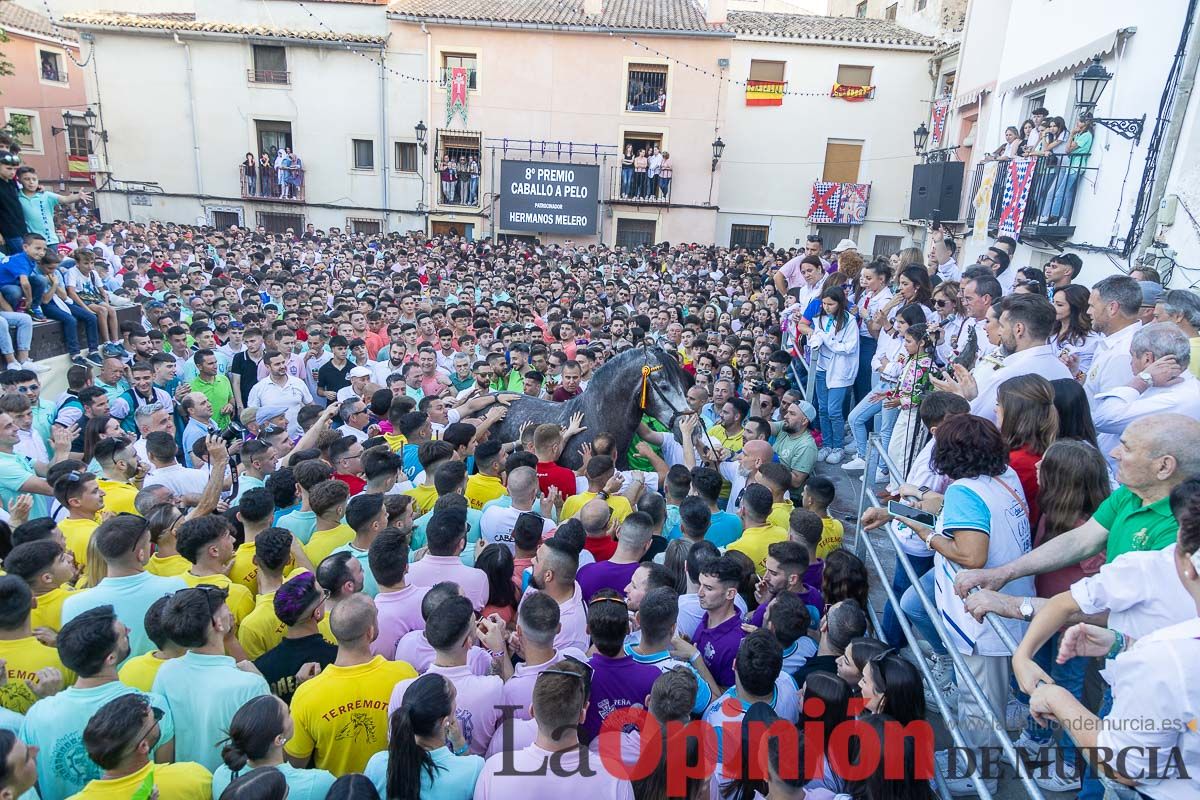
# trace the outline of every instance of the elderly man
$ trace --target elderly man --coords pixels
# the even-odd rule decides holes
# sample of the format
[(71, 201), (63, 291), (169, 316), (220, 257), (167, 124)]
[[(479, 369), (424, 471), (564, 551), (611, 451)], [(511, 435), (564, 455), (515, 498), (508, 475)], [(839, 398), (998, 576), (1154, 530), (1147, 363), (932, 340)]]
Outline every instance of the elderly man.
[(1167, 291), (1161, 295), (1155, 308), (1155, 322), (1171, 322), (1177, 325), (1189, 339), (1190, 347), (1190, 358), (1189, 371), (1194, 376), (1200, 378), (1200, 296), (1193, 291), (1180, 289)]
[(369, 437), (365, 430), (370, 421), (367, 405), (360, 399), (356, 397), (345, 401), (339, 409), (338, 415), (342, 422), (342, 426), (337, 430), (345, 435), (351, 436), (362, 443)]
[(167, 433), (173, 438), (176, 432), (172, 414), (165, 408), (157, 404), (148, 404), (139, 407), (134, 415), (139, 437), (134, 444), (134, 448), (140, 461), (151, 465), (148, 472), (154, 472), (154, 466), (147, 454), (146, 444), (148, 435), (153, 432), (160, 431)]
[(348, 371), (349, 385), (337, 390), (336, 401), (345, 402), (352, 399), (356, 399), (367, 404), (375, 388), (380, 388), (372, 383), (373, 371), (367, 366), (354, 366)]
[(1163, 322), (1142, 326), (1133, 337), (1130, 345), (1132, 378), (1126, 385), (1112, 388), (1097, 394), (1092, 400), (1092, 412), (1101, 450), (1113, 464), (1111, 454), (1127, 426), (1135, 420), (1155, 414), (1172, 412), (1200, 420), (1200, 382), (1187, 371), (1191, 357), (1191, 345), (1185, 333), (1172, 323)]
[(193, 461), (192, 448), (196, 441), (219, 431), (214, 422), (214, 414), (212, 405), (205, 394), (197, 391), (190, 393), (184, 397), (180, 407), (187, 413), (188, 420), (182, 434), (182, 441), (186, 466), (191, 467), (197, 466)]

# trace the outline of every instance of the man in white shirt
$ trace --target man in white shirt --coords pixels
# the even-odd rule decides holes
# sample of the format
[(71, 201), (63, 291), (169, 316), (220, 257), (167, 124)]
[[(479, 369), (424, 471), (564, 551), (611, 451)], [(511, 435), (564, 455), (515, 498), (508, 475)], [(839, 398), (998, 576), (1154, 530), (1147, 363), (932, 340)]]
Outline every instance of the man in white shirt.
[(306, 384), (298, 378), (288, 374), (288, 356), (276, 350), (270, 350), (263, 354), (269, 369), (268, 376), (254, 385), (250, 392), (246, 407), (258, 407), (277, 406), (285, 408), (290, 431), (294, 436), (302, 432), (295, 418), (302, 405), (312, 403), (313, 399)]
[(956, 356), (962, 353), (968, 342), (968, 329), (975, 329), (978, 358), (982, 358), (996, 349), (989, 341), (987, 335), (987, 314), (992, 305), (1004, 295), (1003, 288), (999, 280), (991, 276), (984, 275), (977, 278), (965, 278), (962, 282), (960, 298), (964, 305), (966, 317), (962, 326), (949, 343), (952, 350)]
[(957, 246), (953, 239), (948, 236), (939, 235), (934, 237), (931, 253), (937, 266), (937, 275), (943, 281), (958, 281), (961, 276), (961, 269), (957, 264), (955, 258)]
[(1011, 354), (1004, 357), (1003, 367), (992, 372), (976, 376), (968, 373), (960, 366), (955, 369), (955, 378), (947, 380), (933, 378), (934, 384), (940, 389), (961, 395), (971, 402), (971, 413), (996, 423), (997, 419), (995, 407), (998, 388), (1005, 380), (1023, 375), (1038, 374), (1049, 380), (1071, 377), (1071, 373), (1046, 342), (1051, 331), (1055, 317), (1054, 308), (1047, 299), (1039, 295), (1016, 294), (1005, 297), (1002, 302), (999, 323), (1001, 346)]
[[(1133, 377), (1130, 355), (1130, 343), (1142, 324), (1138, 318), (1142, 300), (1142, 291), (1136, 280), (1125, 275), (1112, 275), (1096, 283), (1091, 292), (1088, 309), (1095, 330), (1105, 336), (1097, 346), (1084, 386), (1090, 397), (1112, 388), (1127, 385)], [(1078, 367), (1074, 364), (1068, 364), (1073, 369)]]
[[(511, 499), (511, 505), (492, 504), (484, 511), (480, 521), (480, 532), (482, 540), (487, 544), (500, 543), (506, 545), (510, 550), (514, 550), (512, 531), (519, 516), (524, 513), (536, 513), (534, 507), (539, 487), (536, 471), (530, 467), (520, 467), (509, 473), (507, 481), (507, 489)], [(550, 519), (543, 519), (543, 536), (549, 535), (554, 526)]]
[(146, 451), (149, 461), (154, 467), (146, 477), (143, 483), (143, 488), (161, 485), (168, 487), (175, 496), (197, 496), (203, 493), (208, 481), (209, 471), (184, 467), (176, 461), (176, 445), (173, 437), (164, 431), (155, 431), (146, 436)]
[(1111, 454), (1124, 430), (1131, 422), (1142, 417), (1167, 412), (1179, 413), (1200, 420), (1200, 382), (1187, 371), (1190, 361), (1190, 343), (1187, 336), (1174, 323), (1164, 322), (1140, 327), (1132, 338), (1130, 345), (1132, 378), (1126, 385), (1112, 387), (1095, 395), (1092, 402), (1093, 419), (1098, 432), (1100, 449), (1115, 467)]

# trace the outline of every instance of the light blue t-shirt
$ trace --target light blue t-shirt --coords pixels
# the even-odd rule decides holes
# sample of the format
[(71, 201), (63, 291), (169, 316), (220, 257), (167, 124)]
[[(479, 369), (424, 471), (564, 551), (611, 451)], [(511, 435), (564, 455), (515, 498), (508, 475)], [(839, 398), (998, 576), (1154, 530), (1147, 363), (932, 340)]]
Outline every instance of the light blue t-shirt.
[(175, 760), (179, 762), (193, 761), (212, 771), (221, 765), (220, 746), (235, 713), (249, 700), (270, 693), (268, 684), (261, 675), (238, 670), (234, 659), (228, 656), (209, 655), (188, 651), (181, 657), (169, 660), (161, 666), (152, 687), (155, 692), (165, 698), (175, 718), (177, 729)]
[[(475, 545), (481, 535), (480, 522), (483, 512), (482, 510), (467, 508), (467, 520), (468, 528), (466, 545), (463, 551), (461, 560), (468, 566), (474, 566), (474, 555)], [(432, 510), (424, 515), (414, 520), (410, 541), (410, 550), (415, 550), (426, 546), (427, 542), (426, 533), (426, 528), (434, 513)]]
[(307, 544), (314, 533), (317, 519), (314, 511), (295, 510), (279, 518), (275, 523), (279, 527), (287, 528), (303, 544)]
[(741, 536), (743, 531), (743, 523), (738, 516), (725, 511), (717, 511), (712, 514), (709, 528), (705, 535), (705, 539), (711, 542), (719, 548), (727, 547)]
[[(425, 769), (420, 771), (420, 793), (422, 800), (469, 800), (473, 797), (476, 784), (484, 764), (484, 759), (477, 755), (454, 756), (445, 746), (428, 752), (436, 766), (435, 779), (431, 780)], [(381, 797), (386, 797), (387, 770), (389, 754), (386, 749), (372, 756), (366, 766), (363, 773), (375, 786)]]
[(346, 552), (350, 553), (353, 557), (359, 561), (363, 572), (364, 581), (363, 592), (374, 598), (379, 593), (378, 585), (370, 569), (368, 561), (368, 551), (359, 549), (353, 546), (352, 542), (335, 549), (330, 553)]
[(86, 610), (104, 605), (112, 605), (118, 618), (129, 630), (130, 656), (137, 656), (158, 649), (145, 632), (144, 620), (147, 609), (161, 597), (189, 587), (180, 577), (165, 577), (143, 572), (136, 575), (119, 577), (106, 577), (96, 586), (86, 591), (72, 593), (63, 601), (62, 620), (63, 625)]
[[(246, 491), (255, 488), (265, 488), (265, 481), (255, 477), (243, 474), (238, 479), (238, 493), (230, 505), (237, 505)], [(314, 515), (314, 526), (315, 524), (315, 513)]]
[[(83, 730), (88, 720), (103, 706), (112, 700), (130, 694), (145, 694), (116, 680), (102, 685), (83, 689), (72, 687), (37, 702), (29, 709), (19, 734), (20, 739), (28, 745), (38, 747), (40, 751), (37, 761), (38, 783), (41, 795), (48, 800), (56, 800), (76, 794), (90, 781), (102, 777), (102, 769), (89, 758), (83, 742)], [(173, 719), (166, 701), (157, 695), (149, 694), (150, 704), (164, 713), (159, 725), (161, 733), (158, 747), (168, 742), (174, 737)]]
[[(303, 769), (294, 767), (286, 761), (274, 767), (284, 775), (288, 788), (288, 800), (324, 800), (336, 779), (330, 772), (320, 769)], [(212, 773), (212, 800), (217, 800), (233, 779), (230, 769), (224, 763)], [(239, 774), (244, 774), (252, 769), (248, 764)]]
[(43, 236), (48, 246), (59, 244), (56, 227), (54, 223), (54, 210), (61, 204), (56, 194), (42, 190), (29, 197), (23, 190), (18, 193), (24, 218), (29, 231)]
[[(37, 477), (31, 461), (28, 457), (14, 453), (0, 453), (0, 500), (6, 509), (12, 508), (12, 504), (21, 493), (21, 488), (28, 479)], [(28, 518), (32, 520), (48, 516), (47, 496), (32, 493), (33, 506)]]

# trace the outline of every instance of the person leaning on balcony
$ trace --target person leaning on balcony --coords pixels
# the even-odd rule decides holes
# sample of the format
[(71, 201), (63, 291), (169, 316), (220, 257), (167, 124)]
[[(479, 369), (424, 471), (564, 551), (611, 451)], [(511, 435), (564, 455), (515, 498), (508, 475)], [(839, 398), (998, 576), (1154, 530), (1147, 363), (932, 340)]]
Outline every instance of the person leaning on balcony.
[(1005, 131), (1005, 144), (999, 147), (989, 155), (991, 159), (1000, 160), (1010, 160), (1018, 156), (1022, 141), (1020, 137), (1020, 133), (1016, 126), (1008, 126)]
[(1068, 140), (1064, 151), (1067, 155), (1065, 166), (1058, 170), (1053, 190), (1050, 194), (1051, 201), (1045, 217), (1040, 222), (1055, 224), (1061, 219), (1070, 219), (1076, 185), (1086, 165), (1091, 152), (1093, 141), (1093, 124), (1091, 115), (1083, 115), (1078, 120)]
[(253, 153), (248, 152), (240, 168), (243, 178), (243, 194), (252, 196), (257, 193), (257, 174), (258, 162)]
[(659, 191), (661, 196), (665, 199), (669, 198), (670, 194), (670, 189), (673, 173), (673, 165), (671, 161), (669, 152), (663, 150), (662, 155), (662, 161), (659, 170)]
[(633, 196), (637, 198), (643, 198), (647, 196), (648, 192), (648, 184), (647, 180), (649, 159), (647, 158), (645, 149), (639, 149), (634, 160), (634, 175)]
[(652, 146), (648, 159), (648, 168), (647, 175), (649, 182), (648, 196), (656, 199), (659, 195), (659, 176), (662, 160), (662, 156), (657, 146)]

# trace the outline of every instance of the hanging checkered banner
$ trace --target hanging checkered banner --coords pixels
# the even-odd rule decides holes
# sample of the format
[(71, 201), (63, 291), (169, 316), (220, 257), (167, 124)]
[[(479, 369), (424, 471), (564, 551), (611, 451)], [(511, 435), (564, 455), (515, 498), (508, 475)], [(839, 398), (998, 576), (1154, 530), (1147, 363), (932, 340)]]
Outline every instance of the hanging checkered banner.
[(834, 182), (815, 182), (813, 186), (808, 217), (809, 222), (815, 224), (833, 224), (837, 219), (841, 198), (842, 184)]
[(931, 148), (935, 149), (943, 145), (945, 134), (945, 130), (949, 107), (949, 98), (943, 98), (934, 102), (932, 112), (932, 123), (929, 142)]
[(1004, 192), (998, 225), (999, 235), (1009, 235), (1018, 241), (1037, 159), (1029, 158), (1018, 158), (1010, 161), (1008, 165), (1008, 177)]

